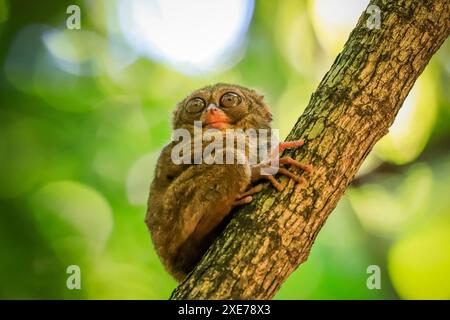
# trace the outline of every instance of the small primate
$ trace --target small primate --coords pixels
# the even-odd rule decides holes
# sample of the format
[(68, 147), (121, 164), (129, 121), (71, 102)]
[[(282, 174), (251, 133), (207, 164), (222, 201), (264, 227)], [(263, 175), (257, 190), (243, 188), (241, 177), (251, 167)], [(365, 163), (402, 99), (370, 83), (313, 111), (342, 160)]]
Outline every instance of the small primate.
[[(172, 151), (178, 142), (173, 141), (163, 148), (157, 163), (148, 201), (148, 209), (145, 221), (149, 229), (156, 251), (167, 270), (177, 281), (181, 282), (201, 258), (221, 230), (221, 223), (234, 207), (252, 202), (252, 195), (262, 190), (262, 185), (257, 183), (262, 179), (269, 180), (276, 189), (280, 191), (284, 188), (273, 176), (261, 174), (261, 168), (270, 166), (272, 158), (266, 159), (256, 164), (246, 161), (236, 161), (231, 164), (207, 164), (203, 162), (196, 164), (175, 164), (172, 158)], [(173, 115), (173, 129), (186, 129), (194, 138), (194, 128), (200, 124), (203, 130), (213, 129), (223, 132), (231, 129), (241, 129), (245, 131), (249, 129), (265, 129), (270, 130), (271, 114), (261, 95), (252, 90), (237, 85), (217, 84), (195, 91), (178, 104)], [(289, 157), (279, 158), (279, 165), (292, 165), (306, 171), (310, 171), (312, 166), (302, 164)], [(275, 155), (287, 148), (294, 148), (303, 145), (302, 141), (281, 142), (275, 148)], [(280, 166), (278, 173), (287, 176), (299, 183), (305, 183), (304, 179)], [(224, 151), (237, 146), (224, 144)], [(244, 153), (248, 156), (248, 147)]]

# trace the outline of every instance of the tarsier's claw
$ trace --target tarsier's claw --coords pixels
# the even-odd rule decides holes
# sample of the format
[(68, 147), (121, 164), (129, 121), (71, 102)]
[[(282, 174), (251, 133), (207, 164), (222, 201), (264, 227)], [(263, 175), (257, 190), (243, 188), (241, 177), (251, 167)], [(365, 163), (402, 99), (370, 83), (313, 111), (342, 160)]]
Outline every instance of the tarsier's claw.
[(252, 201), (252, 197), (250, 196), (246, 196), (237, 200), (233, 203), (233, 207), (247, 204), (251, 202)]
[(295, 174), (284, 168), (279, 168), (278, 172), (281, 174), (286, 176), (292, 179), (298, 183), (301, 184), (305, 184), (306, 182), (307, 181), (303, 178)]
[[(312, 172), (313, 168), (312, 165), (302, 163), (290, 157), (286, 156), (279, 159), (279, 165), (284, 165), (286, 164), (294, 166), (303, 170), (309, 173)], [(292, 179), (296, 182), (302, 186), (308, 185), (306, 179), (295, 174), (291, 172), (285, 168), (279, 168), (277, 172)], [(303, 139), (298, 141), (291, 141), (281, 142), (277, 151), (282, 152), (286, 149), (301, 147), (304, 143)], [(275, 188), (279, 191), (283, 191), (283, 186), (272, 176), (265, 176), (265, 178), (269, 180)]]
[[(277, 180), (273, 175), (261, 174), (261, 170), (264, 168), (274, 167), (274, 166), (278, 168), (278, 173), (286, 176), (292, 179), (301, 186), (307, 185), (307, 181), (303, 178), (291, 172), (288, 169), (278, 166), (283, 165), (291, 165), (295, 167), (299, 168), (307, 172), (312, 172), (313, 168), (310, 164), (304, 164), (288, 156), (280, 158), (278, 158), (278, 153), (284, 151), (285, 149), (296, 148), (304, 145), (303, 139), (298, 141), (288, 141), (279, 143), (278, 149), (275, 148), (272, 154), (272, 158), (262, 162), (252, 168), (252, 181), (257, 181), (262, 178), (270, 181), (273, 186), (280, 192), (284, 189), (283, 185), (277, 181)], [(240, 196), (239, 199), (247, 195), (251, 195), (262, 190), (262, 186), (256, 186)], [(257, 192), (252, 192), (254, 188), (260, 188)]]
[(285, 149), (296, 148), (301, 146), (304, 145), (304, 141), (303, 140), (299, 140), (297, 141), (287, 141), (279, 143), (279, 147), (278, 150), (280, 153), (284, 151)]
[(244, 197), (253, 195), (260, 192), (263, 189), (263, 185), (261, 184), (259, 184), (251, 188), (245, 192), (241, 195), (240, 194), (239, 198), (243, 198)]
[(279, 164), (281, 165), (285, 164), (289, 164), (299, 168), (309, 173), (312, 172), (313, 168), (312, 165), (308, 164), (304, 164), (290, 157), (283, 157), (279, 159)]
[(263, 185), (261, 184), (259, 184), (255, 186), (246, 191), (238, 196), (235, 201), (233, 205), (233, 206), (237, 206), (247, 204), (251, 202), (252, 200), (252, 195), (253, 195), (263, 190)]
[(269, 180), (274, 187), (280, 192), (283, 191), (284, 188), (283, 187), (274, 177), (275, 176), (270, 175), (269, 175), (262, 176), (266, 179)]

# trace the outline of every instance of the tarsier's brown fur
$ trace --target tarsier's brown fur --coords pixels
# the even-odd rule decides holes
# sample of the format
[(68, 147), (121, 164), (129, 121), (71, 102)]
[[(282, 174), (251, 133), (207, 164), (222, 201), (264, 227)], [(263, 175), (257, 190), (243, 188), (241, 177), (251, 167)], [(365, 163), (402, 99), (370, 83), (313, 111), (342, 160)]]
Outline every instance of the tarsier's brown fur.
[[(259, 167), (249, 164), (174, 164), (171, 158), (172, 149), (179, 142), (171, 142), (163, 148), (157, 164), (153, 181), (151, 185), (146, 220), (156, 251), (167, 270), (176, 280), (182, 281), (200, 259), (220, 231), (219, 227), (221, 223), (234, 207), (251, 201), (251, 194), (262, 190), (252, 187), (252, 183), (267, 177), (279, 191), (281, 187), (272, 176), (265, 177), (259, 175)], [(213, 128), (221, 130), (230, 129), (270, 129), (271, 115), (262, 97), (252, 90), (240, 86), (224, 84), (216, 84), (194, 92), (177, 105), (173, 118), (173, 129), (187, 128), (193, 138), (194, 130), (194, 121), (202, 121), (203, 129)], [(223, 107), (222, 97), (231, 92), (231, 106)], [(200, 100), (206, 105), (197, 112), (193, 112), (187, 104), (197, 107)], [(284, 164), (292, 164), (309, 171), (309, 167), (288, 159)], [(304, 180), (284, 169), (282, 173), (300, 182)], [(294, 142), (284, 147), (300, 147), (301, 143)], [(224, 143), (224, 148), (231, 147)], [(207, 107), (213, 105), (212, 111)], [(197, 103), (191, 102), (197, 98)]]

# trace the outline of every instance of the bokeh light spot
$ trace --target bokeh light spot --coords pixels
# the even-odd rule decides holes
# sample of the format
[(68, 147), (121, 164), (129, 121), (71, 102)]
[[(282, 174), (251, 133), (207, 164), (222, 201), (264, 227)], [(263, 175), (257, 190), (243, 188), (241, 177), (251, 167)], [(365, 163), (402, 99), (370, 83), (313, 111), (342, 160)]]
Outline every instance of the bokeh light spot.
[(111, 207), (103, 195), (93, 188), (78, 182), (66, 180), (49, 183), (41, 188), (32, 196), (31, 203), (36, 222), (42, 234), (46, 237), (56, 253), (62, 256), (82, 256), (100, 253), (104, 247), (112, 230), (113, 223)]
[(391, 177), (384, 180), (385, 184), (380, 184), (368, 183), (357, 188), (353, 188), (349, 189), (347, 194), (351, 204), (362, 224), (369, 230), (380, 235), (390, 235), (395, 234), (407, 226), (407, 224), (413, 220), (417, 220), (427, 209), (431, 195), (433, 177), (432, 172), (429, 167), (424, 164), (419, 164), (414, 166), (405, 173), (405, 177), (401, 180), (395, 177)]
[(398, 164), (404, 164), (412, 161), (420, 155), (427, 143), (436, 120), (437, 110), (437, 106), (435, 90), (429, 71), (426, 71), (417, 81), (405, 100), (392, 125), (388, 134), (380, 140), (378, 144), (374, 147), (375, 152), (381, 159)]
[(254, 0), (197, 0), (193, 1), (167, 0), (120, 0), (117, 7), (120, 26), (127, 41), (136, 51), (151, 58), (169, 65), (182, 72), (189, 74), (203, 73), (229, 67), (235, 63), (233, 56), (243, 44), (248, 27), (252, 16), (254, 4)]
[(149, 192), (150, 182), (153, 178), (153, 169), (157, 161), (160, 152), (153, 152), (145, 155), (138, 159), (132, 166), (129, 171), (126, 182), (126, 188), (127, 192), (128, 200), (131, 204), (138, 205), (145, 205), (147, 202)]
[(342, 50), (344, 44), (359, 18), (361, 14), (365, 9), (370, 1), (366, 0), (342, 0), (338, 1), (332, 0), (314, 0), (312, 3), (312, 19), (319, 41), (328, 54), (333, 57)]
[(441, 217), (431, 221), (417, 232), (407, 236), (402, 239), (393, 246), (388, 257), (388, 262), (389, 272), (394, 286), (401, 297), (407, 299), (450, 299), (450, 251), (448, 250), (450, 243), (450, 220), (446, 217)]

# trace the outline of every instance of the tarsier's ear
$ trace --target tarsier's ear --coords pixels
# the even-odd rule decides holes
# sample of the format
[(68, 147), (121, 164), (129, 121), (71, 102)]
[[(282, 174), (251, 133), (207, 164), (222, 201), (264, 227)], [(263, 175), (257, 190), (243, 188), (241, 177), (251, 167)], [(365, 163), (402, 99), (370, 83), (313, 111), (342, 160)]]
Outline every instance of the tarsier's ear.
[(259, 111), (263, 117), (266, 121), (271, 122), (273, 117), (269, 110), (268, 106), (265, 102), (264, 100), (264, 96), (256, 93), (254, 95), (256, 98), (256, 103), (258, 104), (259, 110)]

